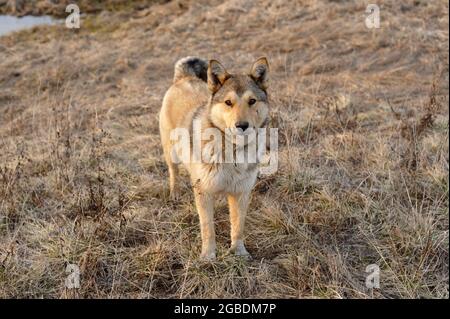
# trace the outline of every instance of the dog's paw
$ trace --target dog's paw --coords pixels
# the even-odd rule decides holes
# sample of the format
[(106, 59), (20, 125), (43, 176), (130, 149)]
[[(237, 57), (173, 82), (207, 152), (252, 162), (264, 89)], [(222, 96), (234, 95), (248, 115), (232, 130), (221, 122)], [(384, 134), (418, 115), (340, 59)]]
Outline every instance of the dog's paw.
[(234, 253), (235, 255), (243, 258), (247, 260), (251, 260), (252, 258), (252, 257), (248, 251), (246, 249), (244, 245), (237, 245), (239, 246), (232, 247), (230, 248), (230, 252)]
[(207, 262), (210, 262), (215, 260), (216, 258), (216, 253), (214, 252), (202, 252), (200, 256), (200, 260)]
[(177, 189), (172, 189), (174, 190), (170, 190), (169, 200), (170, 199), (172, 201), (176, 202), (180, 200), (181, 198), (181, 194), (179, 190)]

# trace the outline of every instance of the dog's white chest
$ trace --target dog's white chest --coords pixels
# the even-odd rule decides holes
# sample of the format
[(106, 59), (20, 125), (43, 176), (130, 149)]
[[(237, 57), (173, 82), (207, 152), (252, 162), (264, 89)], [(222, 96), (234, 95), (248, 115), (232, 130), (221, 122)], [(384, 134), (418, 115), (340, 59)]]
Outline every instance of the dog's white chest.
[(251, 191), (256, 181), (258, 169), (256, 164), (251, 164), (243, 163), (241, 164), (227, 163), (212, 165), (201, 165), (196, 171), (197, 182), (195, 186), (199, 187), (204, 190), (215, 193), (238, 193)]

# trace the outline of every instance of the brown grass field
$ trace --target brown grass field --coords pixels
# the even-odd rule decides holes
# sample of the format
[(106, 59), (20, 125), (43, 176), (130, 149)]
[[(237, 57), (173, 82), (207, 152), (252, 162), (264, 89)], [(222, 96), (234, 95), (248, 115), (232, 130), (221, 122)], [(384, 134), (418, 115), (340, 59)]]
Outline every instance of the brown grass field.
[[(449, 110), (449, 32), (448, 1), (380, 1), (381, 29), (368, 29), (364, 23), (368, 1), (321, 0), (279, 1), (204, 0), (200, 1), (136, 1), (134, 5), (124, 1), (92, 1), (96, 8), (80, 7), (86, 12), (77, 31), (61, 25), (41, 26), (0, 37), (0, 298), (449, 298)], [(279, 169), (275, 175), (261, 177), (254, 189), (246, 227), (246, 244), (254, 259), (249, 262), (226, 254), (229, 243), (229, 224), (226, 201), (216, 202), (216, 230), (218, 238), (218, 260), (212, 263), (200, 263), (200, 229), (187, 174), (183, 173), (182, 198), (172, 202), (168, 195), (168, 176), (159, 140), (158, 115), (164, 93), (172, 81), (174, 62), (188, 54), (217, 59), (232, 71), (247, 70), (254, 58), (267, 55), (271, 68), (269, 93), (272, 105), (271, 127), (279, 128)], [(81, 271), (81, 288), (68, 290), (65, 285), (67, 264), (77, 264)], [(381, 268), (380, 288), (365, 288), (366, 268), (371, 263)], [(38, 4), (45, 1), (28, 1), (37, 5), (32, 14), (60, 12)], [(0, 12), (11, 10), (3, 3)]]

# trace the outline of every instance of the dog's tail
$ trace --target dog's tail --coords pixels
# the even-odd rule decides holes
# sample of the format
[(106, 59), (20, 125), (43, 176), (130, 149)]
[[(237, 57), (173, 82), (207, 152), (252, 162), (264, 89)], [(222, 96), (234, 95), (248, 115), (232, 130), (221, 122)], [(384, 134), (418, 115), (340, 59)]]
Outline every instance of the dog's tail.
[(174, 72), (174, 77), (173, 81), (174, 83), (183, 78), (188, 77), (196, 77), (206, 82), (207, 82), (207, 76), (208, 62), (200, 58), (196, 57), (188, 56), (177, 61), (175, 65)]

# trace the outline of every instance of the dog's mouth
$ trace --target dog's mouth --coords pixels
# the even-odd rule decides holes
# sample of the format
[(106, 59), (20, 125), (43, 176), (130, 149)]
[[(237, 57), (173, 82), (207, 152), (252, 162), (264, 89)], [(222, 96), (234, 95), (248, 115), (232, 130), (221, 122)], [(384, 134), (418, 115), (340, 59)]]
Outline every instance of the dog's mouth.
[(232, 127), (234, 128), (228, 128), (226, 131), (229, 133), (225, 135), (227, 135), (228, 139), (232, 141), (232, 143), (238, 146), (244, 146), (250, 143), (255, 140), (256, 140), (256, 135), (257, 131), (254, 128), (250, 127), (245, 130), (245, 131), (239, 128)]
[(256, 130), (252, 127), (247, 128), (245, 131), (240, 128), (233, 127), (229, 128), (229, 129), (232, 135), (237, 136), (249, 136), (254, 135), (256, 134)]

